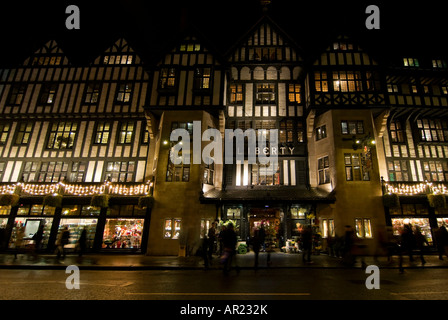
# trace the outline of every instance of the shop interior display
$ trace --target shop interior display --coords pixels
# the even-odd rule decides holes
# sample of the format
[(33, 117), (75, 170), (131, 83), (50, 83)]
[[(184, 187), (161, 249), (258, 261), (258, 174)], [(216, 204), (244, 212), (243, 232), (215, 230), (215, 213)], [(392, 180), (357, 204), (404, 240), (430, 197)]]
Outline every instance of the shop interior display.
[(104, 230), (103, 239), (103, 248), (124, 249), (135, 249), (141, 247), (141, 242), (143, 227), (144, 220), (140, 219), (106, 219), (106, 225)]

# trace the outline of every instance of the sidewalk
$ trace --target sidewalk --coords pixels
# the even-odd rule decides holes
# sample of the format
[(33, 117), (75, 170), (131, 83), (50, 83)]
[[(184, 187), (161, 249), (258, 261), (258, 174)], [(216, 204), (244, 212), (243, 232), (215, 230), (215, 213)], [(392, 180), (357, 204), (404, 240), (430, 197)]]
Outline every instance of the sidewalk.
[[(174, 270), (178, 269), (187, 270), (204, 270), (203, 260), (199, 257), (155, 256), (149, 256), (133, 254), (87, 254), (81, 257), (74, 255), (68, 255), (63, 259), (57, 259), (55, 255), (43, 254), (34, 257), (30, 254), (19, 254), (16, 260), (13, 253), (1, 253), (0, 258), (0, 268), (5, 269), (64, 269), (69, 265), (77, 265), (80, 269), (91, 270)], [(280, 252), (270, 253), (270, 262), (268, 263), (268, 253), (259, 253), (259, 269), (302, 268), (362, 268), (361, 260), (359, 257), (353, 267), (344, 266), (342, 259), (322, 254), (312, 256), (312, 264), (302, 263), (302, 254), (288, 254)], [(368, 265), (376, 265), (380, 268), (398, 269), (398, 257), (394, 255), (392, 263), (388, 263), (386, 257), (379, 257), (377, 261), (372, 257), (365, 257), (364, 262)], [(444, 260), (439, 260), (437, 255), (426, 255), (424, 268), (448, 268), (448, 258), (444, 256)], [(245, 254), (237, 254), (236, 259), (238, 266), (242, 269), (253, 269), (254, 263), (254, 254), (250, 252)], [(414, 256), (414, 262), (409, 262), (409, 257), (405, 256), (403, 260), (403, 268), (423, 268), (419, 256)], [(222, 269), (218, 256), (214, 256), (209, 269)]]

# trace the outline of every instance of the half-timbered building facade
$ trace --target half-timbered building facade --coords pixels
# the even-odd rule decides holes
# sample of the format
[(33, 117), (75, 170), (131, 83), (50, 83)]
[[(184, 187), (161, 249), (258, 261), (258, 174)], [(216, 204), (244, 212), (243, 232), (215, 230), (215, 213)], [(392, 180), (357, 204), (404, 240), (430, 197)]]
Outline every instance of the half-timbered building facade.
[[(59, 230), (66, 226), (70, 229), (73, 246), (84, 228), (87, 232), (87, 245), (89, 249), (99, 250), (105, 247), (138, 250), (147, 244), (142, 240), (145, 232), (146, 210), (138, 208), (138, 197), (150, 193), (146, 169), (149, 146), (149, 139), (142, 107), (146, 97), (148, 76), (140, 59), (124, 39), (120, 39), (90, 64), (80, 66), (72, 65), (55, 41), (48, 42), (16, 68), (1, 70), (0, 97), (1, 126), (2, 136), (0, 146), (1, 189), (4, 194), (17, 194), (21, 199), (12, 206), (8, 206), (8, 198), (3, 198), (1, 220), (10, 241), (3, 246), (14, 248), (17, 237), (31, 238), (40, 226), (44, 228), (43, 249), (53, 248)], [(92, 205), (92, 196), (109, 193), (108, 204), (101, 207)], [(54, 194), (62, 195), (62, 202), (56, 205), (49, 199)]]
[[(388, 225), (397, 236), (403, 224), (409, 223), (420, 228), (430, 243), (434, 243), (438, 228), (448, 223), (445, 194), (448, 175), (448, 77), (446, 61), (439, 57), (429, 60), (406, 56), (389, 65), (378, 61), (351, 38), (341, 35), (310, 60), (305, 58), (304, 50), (266, 14), (226, 52), (217, 52), (198, 30), (184, 29), (176, 41), (170, 42), (155, 63), (146, 64), (124, 39), (118, 40), (91, 62), (81, 65), (72, 64), (55, 41), (49, 41), (20, 65), (0, 70), (0, 228), (4, 235), (2, 249), (14, 249), (17, 238), (24, 237), (28, 242), (40, 227), (44, 231), (43, 250), (52, 250), (62, 227), (70, 228), (73, 247), (83, 229), (87, 230), (88, 250), (97, 251), (141, 252), (153, 255), (194, 255), (213, 221), (233, 221), (240, 241), (245, 241), (263, 226), (271, 246), (289, 249), (299, 237), (303, 226), (312, 225), (317, 250), (325, 249), (328, 239), (344, 235), (347, 226), (353, 227), (357, 236), (372, 245)], [(226, 133), (236, 134), (239, 129), (243, 132), (251, 130), (268, 142), (266, 148), (250, 144), (248, 135), (241, 151), (235, 143), (228, 150), (225, 141)], [(259, 156), (276, 157), (274, 165), (259, 162)], [(205, 133), (214, 128), (221, 136), (212, 138)]]

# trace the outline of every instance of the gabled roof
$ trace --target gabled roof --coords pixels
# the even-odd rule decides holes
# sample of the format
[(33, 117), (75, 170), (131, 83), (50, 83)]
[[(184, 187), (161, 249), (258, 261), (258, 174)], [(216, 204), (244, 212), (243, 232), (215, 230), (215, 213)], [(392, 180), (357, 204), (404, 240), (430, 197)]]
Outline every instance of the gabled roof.
[(23, 65), (68, 65), (70, 64), (67, 58), (64, 53), (55, 40), (50, 40), (37, 50), (29, 57), (23, 62)]
[(133, 64), (138, 64), (142, 63), (139, 57), (134, 50), (129, 44), (123, 37), (120, 37), (119, 39), (115, 41), (113, 45), (106, 49), (103, 54), (95, 58), (93, 63), (96, 64), (103, 64), (104, 60), (104, 56), (117, 56), (122, 55), (122, 57), (124, 57), (130, 55), (135, 55), (135, 60), (131, 62), (133, 62)]
[[(225, 54), (227, 58), (231, 57), (236, 50), (241, 47), (245, 46), (249, 43), (254, 43), (253, 41), (259, 34), (263, 34), (260, 38), (258, 42), (262, 41), (265, 43), (262, 45), (283, 46), (288, 46), (297, 51), (297, 54), (300, 60), (301, 60), (304, 55), (303, 49), (298, 45), (296, 41), (292, 38), (276, 23), (266, 14), (264, 14), (246, 33), (235, 42)], [(264, 38), (264, 31), (265, 26), (269, 26), (273, 31), (281, 40), (274, 43), (274, 39)]]

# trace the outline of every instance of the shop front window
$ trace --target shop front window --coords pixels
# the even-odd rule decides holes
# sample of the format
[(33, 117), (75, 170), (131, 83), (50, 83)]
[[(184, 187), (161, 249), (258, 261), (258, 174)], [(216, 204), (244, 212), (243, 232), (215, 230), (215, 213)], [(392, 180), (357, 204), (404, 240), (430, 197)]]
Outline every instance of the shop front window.
[(10, 214), (11, 206), (0, 206), (0, 215), (8, 215)]
[(59, 229), (59, 233), (64, 227), (68, 227), (69, 233), (70, 231), (69, 243), (65, 248), (75, 249), (76, 245), (77, 244), (84, 229), (86, 230), (86, 248), (89, 249), (93, 248), (93, 247), (98, 219), (89, 219), (67, 218), (63, 218), (60, 222)]
[(9, 244), (9, 248), (16, 248), (16, 241), (19, 234), (23, 239), (22, 246), (26, 247), (32, 244), (33, 242), (32, 238), (39, 228), (39, 227), (43, 227), (43, 236), (41, 244), (41, 249), (47, 248), (51, 230), (53, 219), (51, 218), (35, 218), (21, 217), (17, 217), (14, 222), (14, 228), (13, 226)]
[(112, 218), (110, 219), (106, 219), (106, 224), (104, 229), (103, 238), (103, 248), (124, 249), (140, 249), (141, 245), (142, 235), (143, 231), (144, 219), (120, 218)]
[(393, 235), (397, 236), (401, 236), (400, 235), (404, 227), (404, 225), (409, 224), (412, 226), (413, 231), (415, 231), (416, 227), (419, 227), (421, 232), (431, 246), (433, 242), (430, 224), (428, 218), (392, 218)]

